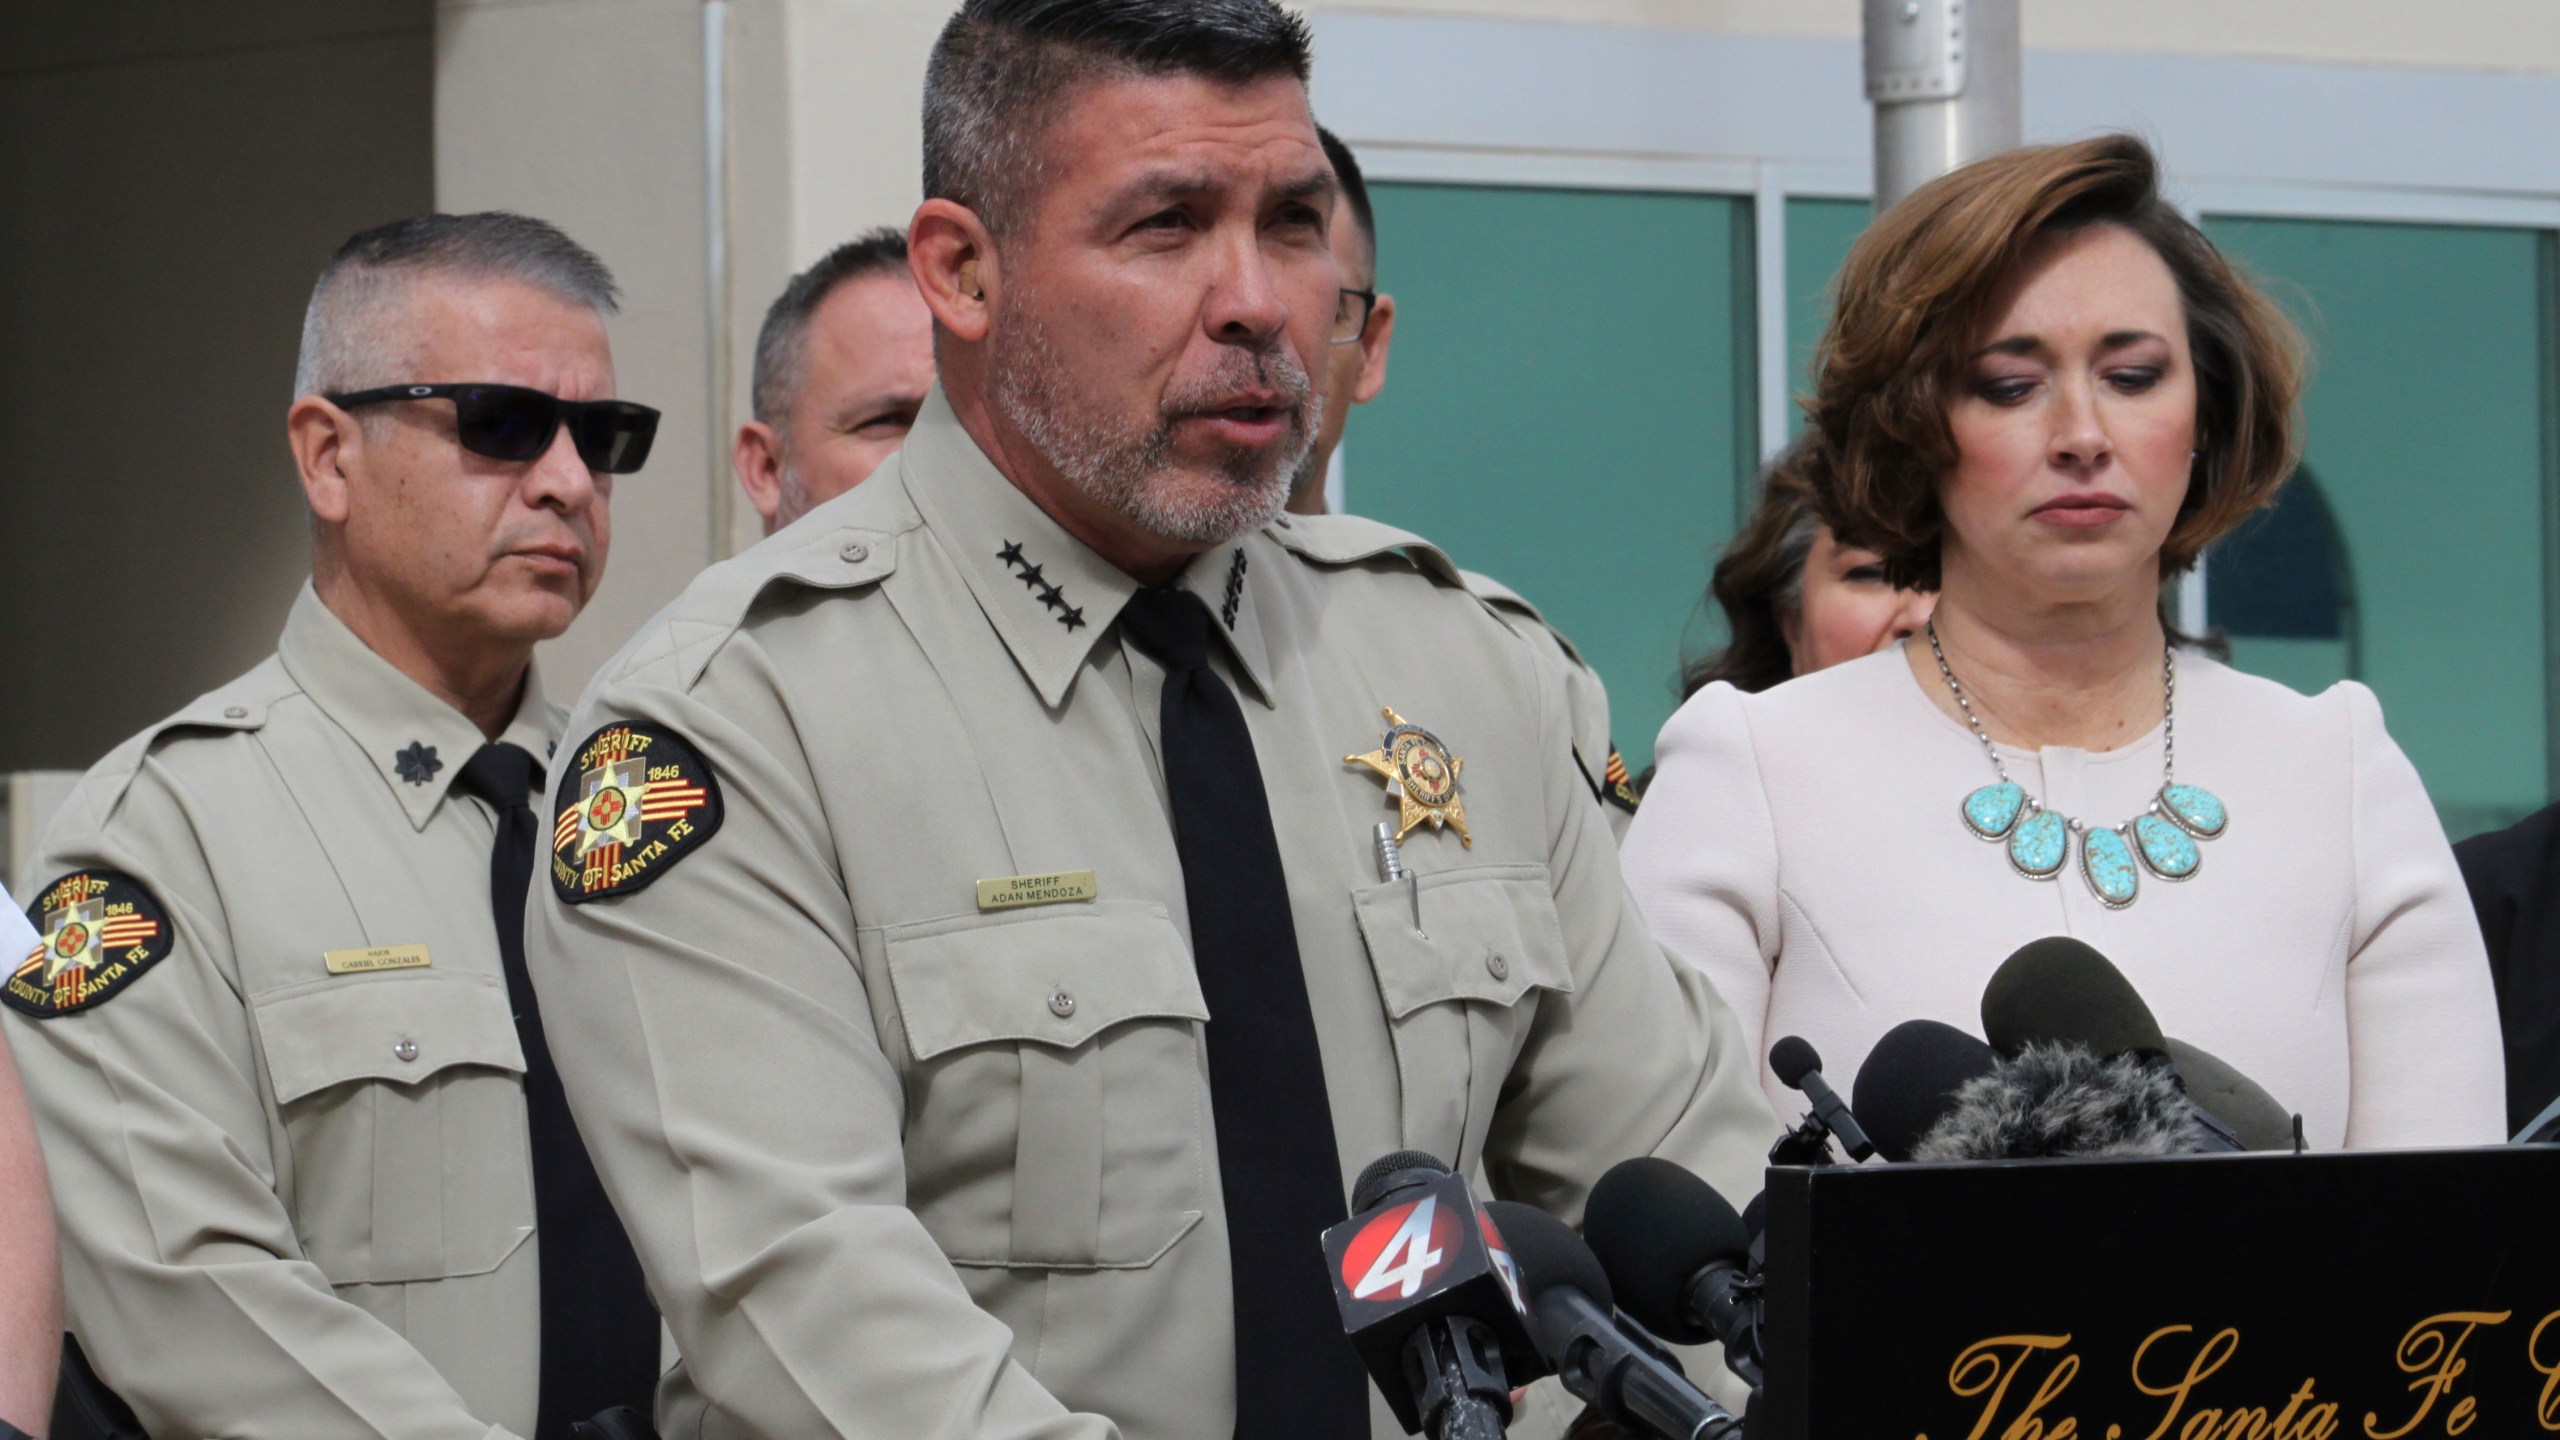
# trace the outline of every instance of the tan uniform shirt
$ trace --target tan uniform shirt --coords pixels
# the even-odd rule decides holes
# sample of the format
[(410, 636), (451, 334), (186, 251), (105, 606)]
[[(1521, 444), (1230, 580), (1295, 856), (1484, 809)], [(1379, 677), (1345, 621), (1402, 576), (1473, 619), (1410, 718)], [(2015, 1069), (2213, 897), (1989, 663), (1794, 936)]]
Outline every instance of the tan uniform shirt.
[(1542, 671), (1565, 692), (1574, 760), (1596, 800), (1603, 805), (1613, 838), (1622, 840), (1640, 801), (1615, 743), (1605, 684), (1573, 645), (1534, 605), (1504, 584), (1478, 572), (1458, 571), (1459, 581), (1526, 640)]
[[(33, 904), (46, 939), (76, 949), (80, 889), (123, 911), (98, 917), (114, 948), (89, 967), (50, 975), (43, 956), (9, 980), (11, 1039), (39, 1123), (61, 1224), (68, 1316), (94, 1366), (156, 1436), (360, 1435), (463, 1440), (531, 1432), (538, 1386), (538, 1260), (519, 1045), (489, 907), (493, 814), (452, 782), (484, 738), (472, 723), (371, 652), (305, 587), (272, 659), (123, 745), (93, 769), (48, 829)], [(532, 678), (505, 739), (545, 757), (562, 719)], [(86, 1004), (39, 1020), (22, 1007), (87, 993)]]
[[(937, 393), (898, 457), (860, 487), (698, 581), (607, 667), (578, 709), (561, 752), (556, 864), (528, 914), (530, 963), (580, 1127), (637, 1242), (693, 1375), (719, 1410), (761, 1436), (1133, 1437), (1196, 1440), (1230, 1433), (1234, 1400), (1230, 1284), (1196, 973), (1156, 737), (1163, 672), (1113, 625), (1135, 582), (1072, 539), (989, 465)], [(1251, 730), (1282, 855), (1345, 1181), (1382, 1152), (1419, 1147), (1569, 1218), (1610, 1163), (1647, 1152), (1678, 1157), (1736, 1195), (1753, 1194), (1775, 1126), (1731, 1016), (1692, 970), (1669, 961), (1628, 903), (1608, 828), (1572, 761), (1564, 703), (1524, 646), (1421, 542), (1367, 521), (1287, 519), (1195, 559), (1182, 580), (1214, 615), (1212, 654)], [(1402, 852), (1420, 879), (1421, 932), (1405, 886), (1379, 882), (1372, 827), (1400, 815), (1376, 773), (1344, 757), (1380, 748), (1390, 705), (1456, 752), (1467, 831), (1415, 829)]]

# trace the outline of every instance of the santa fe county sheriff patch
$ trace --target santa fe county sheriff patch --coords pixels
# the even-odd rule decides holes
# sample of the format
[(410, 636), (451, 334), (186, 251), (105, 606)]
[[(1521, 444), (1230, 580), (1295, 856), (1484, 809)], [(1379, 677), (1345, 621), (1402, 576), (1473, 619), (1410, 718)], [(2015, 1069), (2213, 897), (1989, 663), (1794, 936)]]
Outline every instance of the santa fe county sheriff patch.
[(1641, 801), (1641, 796), (1630, 777), (1622, 756), (1613, 742), (1609, 752), (1604, 775), (1603, 795), (1605, 800), (1618, 806), (1630, 814), (1637, 812)]
[(716, 832), (724, 816), (719, 786), (708, 765), (684, 740), (666, 729), (641, 723), (617, 722), (599, 730), (575, 751), (560, 780), (551, 869), (555, 892), (564, 903), (577, 904), (643, 889)]
[(173, 931), (161, 903), (138, 881), (118, 871), (99, 869), (69, 873), (41, 890), (26, 912), (41, 941), (12, 971), (0, 996), (11, 1008), (39, 1019), (55, 1018), (105, 1002), (166, 956), (173, 947)]

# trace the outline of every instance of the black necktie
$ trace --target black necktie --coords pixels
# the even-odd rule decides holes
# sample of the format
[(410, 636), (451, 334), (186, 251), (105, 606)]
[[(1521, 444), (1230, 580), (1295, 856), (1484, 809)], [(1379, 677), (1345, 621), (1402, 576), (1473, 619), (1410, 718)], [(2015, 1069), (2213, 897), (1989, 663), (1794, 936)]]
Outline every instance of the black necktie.
[(540, 1400), (533, 1440), (567, 1440), (570, 1425), (617, 1405), (650, 1414), (659, 1367), (659, 1323), (634, 1252), (581, 1140), (551, 1056), (524, 959), (524, 917), (541, 828), (529, 802), (539, 768), (527, 750), (504, 742), (484, 745), (458, 773), (455, 784), (492, 804), (499, 821), (491, 858), (491, 903), (510, 998), (526, 1060), (525, 1083), (540, 1256)]
[(1291, 914), (1282, 859), (1250, 734), (1235, 694), (1208, 666), (1209, 611), (1192, 593), (1162, 588), (1139, 590), (1120, 617), (1127, 638), (1167, 670), (1161, 704), (1162, 760), (1173, 813), (1197, 970), (1209, 1013), (1206, 1047), (1232, 1274), (1239, 1440), (1354, 1440), (1369, 1433), (1364, 1370), (1345, 1336), (1325, 1268), (1321, 1232), (1347, 1215), (1321, 1059)]

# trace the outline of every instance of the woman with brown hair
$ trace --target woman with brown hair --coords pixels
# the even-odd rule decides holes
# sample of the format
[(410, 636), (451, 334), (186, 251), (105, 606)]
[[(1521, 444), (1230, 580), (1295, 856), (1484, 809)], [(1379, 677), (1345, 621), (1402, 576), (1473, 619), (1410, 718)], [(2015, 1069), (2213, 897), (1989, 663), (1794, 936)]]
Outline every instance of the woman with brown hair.
[(1758, 693), (1792, 678), (1866, 655), (1913, 635), (1928, 618), (1932, 596), (1887, 582), (1879, 554), (1841, 541), (1815, 511), (1811, 475), (1820, 458), (1815, 447), (1800, 439), (1769, 465), (1752, 515), (1715, 564), (1709, 592), (1725, 614), (1730, 639), (1725, 647), (1683, 667), (1683, 698), (1719, 680), (1747, 693)]
[(2004, 956), (2042, 935), (2074, 934), (2117, 961), (2169, 1031), (2226, 1059), (2302, 1115), (2318, 1147), (2491, 1143), (2502, 1137), (2499, 1035), (2488, 970), (2451, 853), (2415, 771), (2386, 734), (2374, 696), (2351, 682), (2310, 698), (2172, 646), (2157, 612), (2161, 584), (2270, 497), (2294, 465), (2300, 342), (2280, 313), (2159, 192), (2153, 155), (2120, 136), (2002, 154), (1935, 181), (1880, 217), (1847, 259), (1813, 401), (1817, 508), (1844, 538), (1875, 548), (1893, 581), (1938, 589), (1935, 617), (1913, 641), (1755, 696), (1716, 684), (1693, 696), (1661, 734), (1658, 778), (1624, 845), (1627, 878), (1658, 937), (1712, 976), (1760, 1054), (1776, 1036), (1803, 1035), (1846, 1077), (1889, 1026), (1918, 1017), (1972, 1027), (1985, 981)]

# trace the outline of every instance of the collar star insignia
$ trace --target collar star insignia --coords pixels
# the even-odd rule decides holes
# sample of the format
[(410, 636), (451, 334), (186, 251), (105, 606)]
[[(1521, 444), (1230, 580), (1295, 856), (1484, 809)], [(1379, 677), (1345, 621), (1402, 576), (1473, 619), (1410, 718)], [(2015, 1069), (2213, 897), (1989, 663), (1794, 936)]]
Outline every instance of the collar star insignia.
[(1437, 736), (1408, 722), (1390, 707), (1382, 711), (1390, 727), (1377, 751), (1345, 756), (1345, 763), (1366, 766), (1378, 776), (1399, 805), (1398, 842), (1427, 821), (1434, 829), (1455, 828), (1464, 846), (1472, 848), (1458, 785), (1464, 763)]
[(1052, 585), (1042, 585), (1040, 589), (1039, 598), (1044, 607), (1055, 610), (1065, 607), (1062, 588)]
[(1029, 588), (1039, 588), (1045, 581), (1044, 569), (1041, 565), (1024, 565), (1017, 577)]
[(996, 556), (1010, 568), (1017, 567), (1026, 562), (1019, 542), (1008, 541)]
[(396, 772), (401, 779), (415, 786), (426, 786), (443, 766), (435, 748), (413, 740), (408, 747), (394, 755)]
[(1067, 608), (1056, 617), (1065, 628), (1071, 632), (1086, 625), (1082, 608)]

